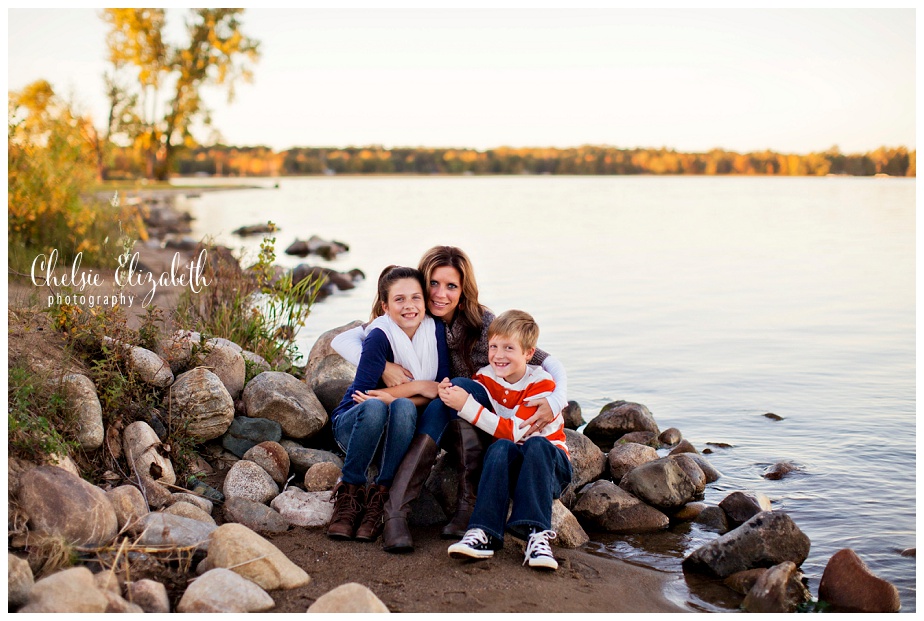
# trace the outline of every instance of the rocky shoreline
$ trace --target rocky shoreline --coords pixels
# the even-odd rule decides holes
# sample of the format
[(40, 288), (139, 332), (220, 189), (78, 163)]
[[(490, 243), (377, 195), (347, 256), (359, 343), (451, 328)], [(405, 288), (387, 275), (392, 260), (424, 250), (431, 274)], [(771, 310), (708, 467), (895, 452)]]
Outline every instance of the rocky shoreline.
[[(330, 431), (329, 415), (353, 379), (355, 368), (330, 349), (332, 337), (358, 324), (354, 321), (319, 336), (299, 377), (275, 370), (263, 359), (230, 341), (177, 330), (150, 350), (109, 339), (104, 356), (121, 355), (130, 377), (144, 384), (155, 400), (139, 407), (136, 419), (122, 428), (105, 423), (99, 394), (107, 387), (95, 385), (79, 364), (51, 373), (78, 425), (74, 440), (85, 455), (107, 454), (114, 466), (94, 484), (84, 479), (76, 461), (64, 456), (44, 465), (9, 459), (9, 608), (21, 612), (554, 612), (669, 612), (695, 609), (668, 596), (668, 585), (680, 578), (587, 553), (589, 534), (645, 534), (693, 521), (717, 537), (689, 554), (682, 563), (684, 574), (721, 585), (745, 612), (786, 612), (827, 608), (838, 611), (893, 612), (901, 609), (897, 588), (872, 574), (849, 548), (831, 556), (814, 596), (799, 569), (809, 552), (810, 540), (785, 512), (773, 508), (765, 495), (744, 490), (731, 493), (713, 507), (702, 502), (704, 490), (722, 476), (677, 428), (661, 430), (647, 406), (625, 401), (610, 402), (585, 425), (579, 403), (570, 402), (564, 414), (574, 477), (553, 510), (554, 550), (563, 567), (555, 574), (541, 574), (519, 567), (522, 545), (509, 537), (504, 550), (492, 562), (462, 563), (448, 559), (437, 529), (455, 510), (457, 481), (451, 455), (441, 454), (411, 515), (419, 547), (412, 555), (388, 555), (376, 544), (332, 542), (323, 533), (331, 512), (330, 494), (344, 462)], [(190, 470), (177, 472), (177, 454), (183, 447), (168, 445), (168, 428), (182, 428), (195, 452)], [(63, 549), (76, 556), (76, 565), (59, 570), (51, 561)], [(38, 338), (17, 324), (12, 340)], [(786, 476), (785, 463), (767, 475)]]

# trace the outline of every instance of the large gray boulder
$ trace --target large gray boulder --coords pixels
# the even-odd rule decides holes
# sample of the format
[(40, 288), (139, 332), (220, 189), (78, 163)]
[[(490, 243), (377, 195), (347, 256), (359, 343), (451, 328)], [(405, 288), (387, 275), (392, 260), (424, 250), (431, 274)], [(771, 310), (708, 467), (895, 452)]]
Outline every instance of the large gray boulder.
[(290, 526), (289, 522), (277, 511), (261, 503), (241, 497), (230, 497), (224, 505), (225, 521), (239, 523), (258, 533), (278, 533), (287, 531)]
[(263, 418), (253, 418), (246, 416), (235, 416), (226, 432), (221, 439), (222, 447), (235, 455), (239, 458), (243, 458), (244, 454), (254, 446), (267, 441), (280, 442), (282, 438), (282, 427), (278, 422)]
[(266, 590), (291, 589), (309, 584), (311, 580), (307, 573), (289, 560), (277, 547), (245, 526), (240, 524), (228, 523), (222, 525), (210, 535), (208, 562), (211, 568), (225, 567), (235, 572)]
[(727, 515), (730, 523), (734, 526), (742, 524), (758, 513), (772, 510), (770, 499), (764, 494), (760, 492), (736, 491), (725, 497), (718, 505)]
[(332, 354), (336, 354), (336, 352), (331, 346), (332, 340), (338, 335), (363, 324), (362, 320), (356, 320), (347, 324), (332, 329), (320, 335), (309, 352), (305, 370), (305, 378), (314, 377), (316, 369), (323, 359)]
[(104, 432), (101, 406), (98, 397), (95, 386), (88, 377), (78, 374), (69, 374), (62, 377), (61, 381), (66, 403), (69, 409), (76, 415), (77, 425), (77, 443), (86, 451), (91, 451), (100, 447), (104, 439)]
[(234, 403), (228, 391), (217, 375), (201, 366), (180, 375), (170, 390), (168, 402), (172, 415), (182, 419), (190, 436), (201, 442), (220, 437), (228, 430), (234, 418)]
[(242, 459), (254, 462), (266, 471), (277, 484), (284, 485), (287, 481), (290, 465), (290, 460), (285, 448), (276, 442), (263, 442), (249, 449)]
[(592, 440), (583, 434), (569, 429), (564, 429), (566, 441), (571, 458), (572, 474), (571, 485), (575, 488), (579, 488), (586, 484), (599, 478), (604, 473), (606, 466), (606, 456)]
[(584, 430), (584, 434), (606, 451), (624, 434), (637, 431), (647, 431), (659, 434), (659, 429), (651, 413), (645, 405), (623, 401), (616, 401), (604, 406), (599, 414), (588, 423)]
[(614, 481), (618, 483), (627, 473), (636, 467), (645, 463), (658, 459), (657, 451), (651, 447), (636, 443), (616, 443), (607, 455), (607, 461), (609, 466), (610, 474)]
[(118, 529), (123, 529), (126, 525), (136, 522), (149, 513), (148, 505), (139, 489), (131, 485), (122, 485), (106, 492), (108, 498), (112, 504), (116, 514), (118, 522)]
[(265, 504), (274, 498), (279, 494), (279, 487), (270, 475), (260, 466), (252, 461), (240, 460), (234, 464), (228, 472), (225, 478), (222, 491), (226, 498), (241, 497)]
[(143, 546), (187, 547), (194, 548), (198, 551), (208, 551), (209, 536), (216, 528), (215, 524), (168, 513), (157, 512), (147, 514), (130, 530), (138, 535), (136, 543)]
[(681, 563), (684, 571), (707, 573), (723, 578), (737, 572), (760, 567), (771, 567), (790, 560), (797, 566), (801, 566), (810, 551), (810, 540), (787, 515), (779, 510), (759, 513), (742, 525), (694, 551)]
[(581, 490), (574, 506), (574, 513), (578, 519), (587, 524), (594, 530), (616, 533), (636, 533), (656, 531), (668, 528), (669, 520), (665, 514), (649, 506), (611, 482), (601, 480), (593, 483)]
[(28, 602), (19, 612), (24, 613), (103, 613), (107, 611), (108, 599), (103, 591), (99, 589), (92, 573), (84, 566), (68, 569), (55, 573), (36, 582), (30, 592)]
[(286, 450), (290, 460), (290, 466), (291, 470), (298, 474), (304, 473), (315, 464), (326, 462), (332, 463), (342, 470), (343, 464), (343, 459), (339, 456), (329, 451), (304, 447), (297, 443), (290, 440), (283, 439), (280, 443)]
[(279, 372), (264, 372), (249, 382), (243, 392), (243, 399), (248, 416), (273, 420), (280, 424), (285, 435), (295, 439), (307, 438), (317, 433), (328, 422), (328, 414), (308, 385), (287, 373)]
[(171, 385), (175, 379), (169, 364), (154, 352), (140, 347), (135, 346), (127, 349), (127, 364), (138, 376), (144, 383), (160, 388), (165, 388)]
[(60, 468), (53, 466), (39, 466), (21, 473), (18, 494), (18, 506), (28, 518), (29, 531), (39, 534), (59, 535), (75, 545), (95, 546), (111, 543), (118, 531), (118, 519), (114, 508), (103, 490)]
[[(356, 366), (348, 362), (338, 354), (334, 353), (321, 359), (316, 365), (310, 375), (306, 374), (306, 381), (313, 390), (317, 390), (321, 387), (334, 382), (340, 384), (344, 382), (352, 382), (355, 376), (356, 370)], [(343, 393), (340, 394), (342, 399)]]
[(552, 542), (556, 546), (564, 548), (577, 548), (583, 545), (589, 541), (589, 537), (584, 530), (575, 516), (562, 503), (557, 499), (553, 502), (552, 509), (551, 526), (553, 531), (555, 531), (557, 536)]
[(233, 399), (239, 398), (244, 386), (246, 367), (241, 347), (232, 341), (221, 338), (213, 338), (206, 341), (204, 346), (197, 356), (196, 367), (206, 367), (218, 377)]
[(698, 464), (689, 453), (682, 453), (670, 455), (666, 458), (678, 464), (690, 478), (694, 485), (694, 495), (699, 496), (704, 492), (706, 484), (706, 477), (703, 471)]
[(290, 488), (275, 497), (270, 504), (287, 522), (295, 526), (310, 527), (326, 526), (330, 521), (333, 511), (333, 506), (330, 502), (331, 492), (327, 491), (317, 492), (306, 492), (296, 488)]
[(680, 508), (695, 498), (695, 484), (677, 461), (665, 457), (636, 467), (623, 477), (620, 483), (621, 488), (637, 497), (646, 503), (658, 509), (670, 512)]
[(231, 570), (223, 568), (214, 568), (195, 579), (186, 590), (177, 607), (179, 613), (238, 613), (259, 612), (269, 610), (275, 606), (275, 602), (262, 588)]

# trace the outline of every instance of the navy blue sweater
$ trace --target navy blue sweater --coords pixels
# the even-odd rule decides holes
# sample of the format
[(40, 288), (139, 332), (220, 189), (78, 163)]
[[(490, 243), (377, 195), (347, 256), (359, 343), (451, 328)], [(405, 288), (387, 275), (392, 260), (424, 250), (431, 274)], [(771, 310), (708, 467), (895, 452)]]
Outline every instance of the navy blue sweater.
[[(386, 362), (394, 362), (394, 353), (385, 333), (379, 329), (373, 329), (364, 339), (362, 352), (356, 374), (353, 382), (347, 390), (341, 402), (331, 414), (331, 423), (341, 414), (347, 411), (357, 404), (352, 400), (352, 396), (355, 391), (365, 392), (369, 390), (385, 388), (385, 384), (380, 380), (384, 371)], [(449, 353), (446, 341), (445, 325), (439, 318), (434, 318), (438, 358), (438, 369), (435, 381), (440, 381), (444, 378), (449, 377)]]

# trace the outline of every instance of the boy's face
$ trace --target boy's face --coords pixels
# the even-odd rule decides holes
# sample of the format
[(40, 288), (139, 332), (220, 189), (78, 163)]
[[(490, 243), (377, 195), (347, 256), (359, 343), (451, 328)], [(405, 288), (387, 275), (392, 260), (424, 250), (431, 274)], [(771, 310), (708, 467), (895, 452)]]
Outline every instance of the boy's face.
[(509, 383), (514, 383), (520, 380), (525, 375), (527, 364), (534, 354), (535, 348), (524, 351), (519, 342), (513, 338), (501, 335), (494, 335), (489, 339), (488, 360), (496, 375)]

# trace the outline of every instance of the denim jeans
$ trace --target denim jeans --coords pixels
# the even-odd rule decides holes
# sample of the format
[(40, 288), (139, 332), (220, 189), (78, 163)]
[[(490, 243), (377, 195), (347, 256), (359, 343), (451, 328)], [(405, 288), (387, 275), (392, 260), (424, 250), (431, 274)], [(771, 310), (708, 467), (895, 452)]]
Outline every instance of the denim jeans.
[[(499, 439), (490, 446), (485, 456), (475, 508), (468, 528), (479, 528), (502, 541), (505, 528), (515, 536), (526, 540), (531, 528), (546, 530), (551, 528), (552, 504), (571, 480), (572, 471), (570, 462), (565, 453), (543, 437), (532, 437), (519, 445), (509, 440)], [(513, 499), (513, 508), (508, 522), (507, 517), (508, 502)]]
[(346, 454), (341, 478), (347, 484), (366, 485), (366, 472), (382, 442), (381, 459), (378, 476), (375, 482), (380, 485), (390, 486), (398, 466), (410, 445), (416, 425), (417, 409), (412, 400), (401, 398), (395, 400), (389, 405), (378, 399), (370, 399), (356, 405), (336, 418), (333, 431), (336, 442)]
[[(450, 421), (458, 418), (458, 412), (446, 405), (438, 397), (428, 405), (417, 421), (417, 433), (429, 435), (438, 445), (447, 425)], [(471, 394), (477, 402), (489, 409), (493, 409), (489, 397), (485, 388), (470, 378), (459, 377), (452, 379), (452, 384), (462, 388)]]

